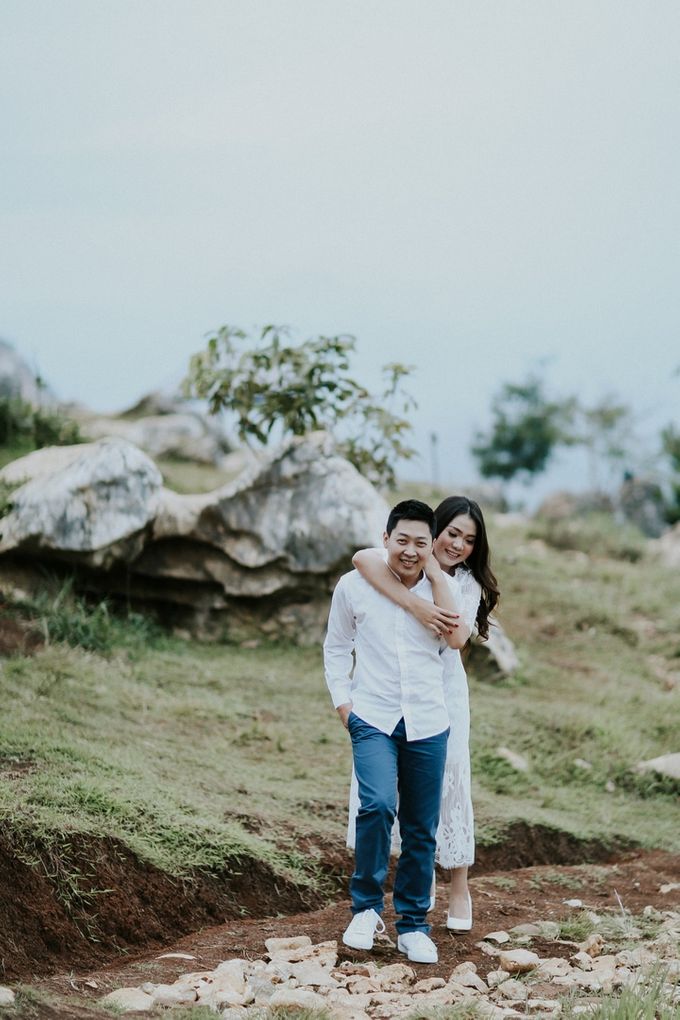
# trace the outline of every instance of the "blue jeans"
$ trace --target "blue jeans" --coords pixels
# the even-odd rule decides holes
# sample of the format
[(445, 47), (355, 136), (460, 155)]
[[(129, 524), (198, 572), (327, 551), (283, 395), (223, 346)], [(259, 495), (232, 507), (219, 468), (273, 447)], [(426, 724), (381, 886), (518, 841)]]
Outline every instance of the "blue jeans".
[(448, 730), (421, 740), (407, 741), (403, 717), (390, 735), (373, 727), (351, 712), (348, 724), (359, 791), (360, 806), (356, 823), (355, 868), (350, 885), (353, 914), (372, 908), (381, 914), (383, 906), (383, 890), (388, 870), (394, 817), (398, 814), (402, 845), (394, 882), (393, 899), (395, 911), (400, 917), (396, 926), (399, 933), (417, 930), (429, 932), (426, 916), (429, 906), (435, 847), (447, 746)]

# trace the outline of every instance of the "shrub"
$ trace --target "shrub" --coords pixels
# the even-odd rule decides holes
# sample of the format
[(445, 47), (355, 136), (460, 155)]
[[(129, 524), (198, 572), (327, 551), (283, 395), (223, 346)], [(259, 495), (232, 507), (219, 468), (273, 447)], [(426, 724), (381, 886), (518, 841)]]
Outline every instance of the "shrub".
[(150, 619), (139, 613), (129, 612), (125, 615), (115, 615), (106, 599), (94, 604), (73, 593), (73, 579), (68, 579), (56, 594), (42, 593), (32, 598), (15, 603), (15, 607), (22, 615), (37, 618), (49, 641), (61, 642), (90, 651), (108, 655), (116, 646), (139, 647), (149, 644), (160, 635), (160, 628)]
[(28, 440), (35, 449), (50, 445), (68, 445), (82, 441), (77, 424), (66, 418), (58, 411), (35, 407), (17, 397), (0, 397), (0, 446), (9, 446), (21, 440)]

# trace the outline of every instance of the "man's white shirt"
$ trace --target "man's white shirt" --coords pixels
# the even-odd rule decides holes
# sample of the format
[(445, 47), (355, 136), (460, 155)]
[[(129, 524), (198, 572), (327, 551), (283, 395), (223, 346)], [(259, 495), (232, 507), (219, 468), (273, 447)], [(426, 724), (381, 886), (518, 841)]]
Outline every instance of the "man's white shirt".
[[(408, 741), (423, 739), (445, 731), (450, 724), (443, 691), (443, 663), (439, 653), (443, 643), (409, 613), (376, 590), (355, 569), (341, 577), (334, 591), (324, 647), (325, 678), (335, 707), (351, 702), (353, 711), (361, 720), (390, 735), (403, 715)], [(431, 584), (424, 574), (410, 592), (422, 598), (433, 602)]]

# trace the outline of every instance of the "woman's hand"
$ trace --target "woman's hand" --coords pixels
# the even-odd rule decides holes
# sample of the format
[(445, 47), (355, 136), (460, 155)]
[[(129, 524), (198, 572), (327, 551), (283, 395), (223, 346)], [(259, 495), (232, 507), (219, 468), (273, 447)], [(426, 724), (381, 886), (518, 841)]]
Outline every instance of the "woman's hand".
[(441, 566), (432, 552), (431, 552), (424, 566), (424, 570), (427, 577), (432, 584), (443, 576), (443, 572)]
[(438, 637), (445, 633), (450, 633), (458, 627), (459, 614), (443, 609), (424, 599), (414, 596), (409, 610), (419, 623), (430, 630)]

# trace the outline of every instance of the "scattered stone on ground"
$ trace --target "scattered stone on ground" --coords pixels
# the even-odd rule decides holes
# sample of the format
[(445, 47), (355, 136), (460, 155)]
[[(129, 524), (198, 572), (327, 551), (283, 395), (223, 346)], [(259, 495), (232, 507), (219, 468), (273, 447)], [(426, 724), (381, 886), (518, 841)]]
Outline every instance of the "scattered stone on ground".
[(497, 757), (506, 761), (515, 771), (525, 772), (529, 770), (529, 762), (524, 756), (506, 747), (497, 747), (495, 753)]
[[(106, 993), (132, 988), (153, 1000), (152, 1015), (189, 1015), (200, 1006), (227, 1020), (260, 1020), (288, 1009), (292, 1017), (320, 1000), (333, 1020), (403, 1020), (416, 1009), (426, 1015), (461, 1005), (487, 1017), (557, 1017), (566, 1000), (588, 1012), (607, 995), (617, 996), (626, 988), (644, 989), (660, 972), (666, 975), (663, 991), (672, 1012), (680, 1010), (680, 858), (657, 851), (635, 851), (607, 864), (549, 865), (490, 873), (471, 879), (476, 930), (456, 936), (445, 929), (445, 909), (440, 906), (430, 915), (440, 960), (436, 965), (410, 965), (391, 941), (377, 940), (371, 954), (351, 950), (336, 941), (349, 913), (346, 900), (296, 915), (236, 919), (186, 935), (175, 942), (126, 959), (118, 957), (96, 972), (73, 967), (38, 981), (37, 993), (60, 997), (56, 1010), (46, 1015), (64, 1020), (96, 1020)], [(519, 951), (534, 965), (527, 972), (511, 973), (502, 966), (501, 956)], [(577, 912), (563, 902), (567, 890), (578, 891), (583, 904)], [(389, 934), (394, 935), (394, 911), (389, 895), (384, 912)], [(510, 939), (500, 944), (483, 940), (486, 934), (505, 932)], [(585, 951), (599, 946), (599, 956)]]
[[(474, 961), (465, 961), (455, 966), (447, 978), (426, 976), (427, 967), (417, 970), (401, 961), (380, 966), (374, 959), (338, 962), (338, 943), (332, 940), (314, 944), (308, 934), (269, 938), (265, 940), (266, 959), (231, 959), (220, 962), (213, 970), (181, 974), (172, 984), (146, 982), (139, 988), (121, 987), (99, 1001), (122, 1012), (148, 1011), (157, 1007), (206, 1006), (228, 1020), (256, 1020), (268, 1006), (291, 1010), (325, 1010), (336, 1020), (387, 1020), (421, 1010), (458, 1004), (475, 1004), (480, 1014), (493, 1020), (530, 1014), (556, 1018), (562, 1012), (561, 998), (577, 995), (588, 1010), (600, 995), (661, 980), (665, 1001), (680, 1008), (680, 911), (659, 911), (650, 905), (644, 909), (644, 917), (659, 927), (647, 945), (629, 949), (631, 933), (638, 931), (630, 918), (590, 913), (594, 924), (603, 930), (593, 931), (569, 958), (547, 957), (523, 948), (497, 950), (500, 966), (481, 976)], [(514, 938), (542, 938), (555, 922), (540, 920), (512, 928)], [(504, 943), (511, 940), (510, 932), (490, 932), (484, 939)], [(554, 948), (569, 947), (574, 943), (556, 940)]]

